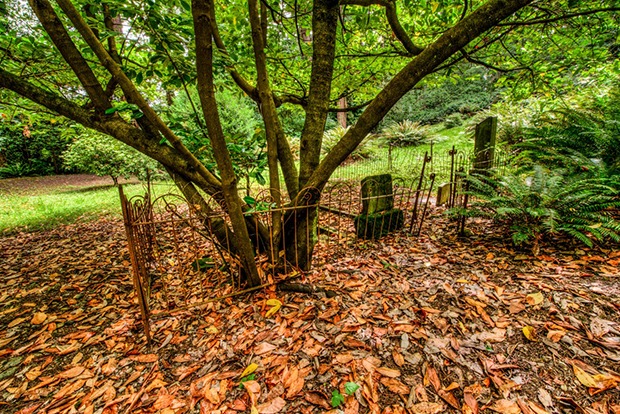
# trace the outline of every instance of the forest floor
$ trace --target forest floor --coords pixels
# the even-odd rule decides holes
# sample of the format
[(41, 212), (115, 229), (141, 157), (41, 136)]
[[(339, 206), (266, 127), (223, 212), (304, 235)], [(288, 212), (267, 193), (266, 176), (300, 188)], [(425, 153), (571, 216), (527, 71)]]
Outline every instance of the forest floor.
[[(455, 238), (453, 226), (443, 215), (434, 214), (419, 239), (397, 233), (378, 242), (359, 242), (317, 250), (317, 268), (300, 277), (300, 282), (322, 286), (337, 293), (336, 297), (276, 291), (275, 286), (185, 310), (168, 302), (169, 309), (154, 309), (151, 320), (152, 346), (147, 345), (131, 280), (129, 259), (122, 219), (106, 217), (92, 222), (64, 225), (52, 230), (15, 234), (0, 238), (0, 400), (0, 412), (15, 413), (315, 413), (439, 413), (443, 412), (558, 413), (620, 413), (620, 253), (617, 248), (587, 248), (559, 240), (544, 245), (538, 258), (514, 249), (507, 238), (486, 222), (469, 223), (473, 233), (467, 238)], [(215, 284), (208, 273), (194, 279), (195, 285), (174, 287), (196, 301), (232, 292), (232, 286)]]

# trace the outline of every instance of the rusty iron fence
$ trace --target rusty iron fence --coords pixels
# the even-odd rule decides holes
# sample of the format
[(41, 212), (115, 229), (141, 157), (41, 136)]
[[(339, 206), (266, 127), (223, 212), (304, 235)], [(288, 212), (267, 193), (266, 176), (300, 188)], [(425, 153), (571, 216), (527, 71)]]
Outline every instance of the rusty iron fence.
[[(443, 158), (427, 152), (419, 165), (409, 165), (410, 174), (406, 177), (396, 175), (392, 179), (391, 190), (384, 194), (362, 197), (361, 180), (331, 180), (318, 197), (316, 189), (308, 189), (292, 204), (286, 194), (278, 194), (269, 189), (255, 190), (252, 197), (246, 197), (249, 208), (244, 212), (256, 250), (256, 263), (265, 286), (280, 281), (288, 275), (297, 273), (301, 262), (308, 262), (311, 258), (284, 255), (287, 246), (316, 242), (314, 263), (319, 266), (343, 250), (338, 247), (352, 244), (361, 238), (374, 239), (384, 235), (382, 230), (397, 231), (407, 236), (420, 236), (426, 219), (432, 214), (435, 203), (435, 190), (439, 184), (448, 184), (450, 193), (447, 207), (467, 206), (466, 177), (472, 166), (472, 155), (452, 148)], [(150, 321), (154, 316), (199, 306), (208, 298), (222, 298), (242, 292), (241, 269), (240, 262), (235, 254), (228, 215), (216, 201), (218, 197), (206, 197), (207, 204), (202, 207), (190, 203), (178, 193), (170, 192), (156, 196), (150, 186), (145, 194), (127, 199), (121, 186), (119, 190), (131, 262), (133, 283), (137, 296), (147, 341), (151, 343)], [(359, 221), (363, 204), (371, 199), (389, 198), (389, 207), (397, 214), (386, 214), (379, 222)], [(311, 226), (299, 227), (300, 222), (311, 220), (315, 213), (318, 226), (315, 234)], [(496, 158), (497, 167), (505, 167), (507, 157), (500, 153)], [(461, 217), (457, 225), (462, 232), (465, 222)]]

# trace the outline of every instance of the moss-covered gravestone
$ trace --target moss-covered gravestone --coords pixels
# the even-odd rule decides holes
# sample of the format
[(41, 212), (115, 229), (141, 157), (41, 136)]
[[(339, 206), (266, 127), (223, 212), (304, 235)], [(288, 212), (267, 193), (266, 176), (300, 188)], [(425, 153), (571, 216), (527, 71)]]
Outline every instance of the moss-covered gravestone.
[(394, 208), (394, 199), (392, 185), (392, 178), (390, 174), (383, 174), (364, 178), (361, 183), (362, 203), (362, 212), (354, 220), (358, 238), (371, 239), (376, 239), (384, 236), (391, 232), (402, 228), (404, 221), (404, 216), (403, 211)]

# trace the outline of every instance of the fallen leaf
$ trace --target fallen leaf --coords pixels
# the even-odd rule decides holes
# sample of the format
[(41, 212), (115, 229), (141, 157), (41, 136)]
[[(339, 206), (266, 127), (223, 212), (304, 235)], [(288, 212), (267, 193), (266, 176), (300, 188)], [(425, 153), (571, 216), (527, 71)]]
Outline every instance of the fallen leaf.
[(275, 314), (281, 307), (282, 306), (282, 302), (276, 299), (270, 299), (266, 301), (266, 305), (271, 306), (272, 306), (267, 312), (265, 315), (266, 319), (267, 318)]
[(277, 347), (267, 342), (261, 342), (261, 343), (254, 347), (254, 353), (257, 355), (262, 355), (272, 351)]
[(43, 323), (48, 317), (47, 314), (46, 314), (42, 312), (38, 312), (34, 314), (32, 319), (31, 320), (31, 324), (35, 325), (39, 325)]
[(531, 326), (527, 325), (529, 326), (525, 326), (521, 329), (525, 337), (529, 340), (534, 342), (537, 341), (537, 337), (535, 328)]
[(58, 378), (67, 379), (75, 378), (84, 372), (85, 368), (81, 366), (78, 366), (74, 367), (64, 371), (57, 375)]
[(581, 368), (576, 365), (572, 365), (575, 376), (576, 376), (580, 383), (587, 387), (592, 388), (597, 388), (598, 384), (592, 375), (591, 375), (586, 372)]
[(393, 351), (392, 353), (393, 359), (396, 365), (400, 367), (401, 367), (404, 365), (405, 361), (403, 355), (397, 352), (398, 351)]
[(269, 402), (257, 406), (257, 409), (260, 414), (275, 414), (279, 412), (283, 409), (286, 404), (285, 400), (280, 397), (276, 397), (276, 398)]
[(17, 318), (10, 322), (7, 326), (9, 328), (11, 328), (18, 325), (26, 320), (28, 318), (22, 317), (21, 318)]
[(532, 293), (527, 295), (526, 298), (526, 302), (531, 305), (538, 305), (542, 303), (544, 299), (543, 293), (539, 292), (535, 292), (537, 293)]
[(425, 372), (424, 379), (424, 384), (425, 386), (432, 385), (436, 392), (441, 388), (441, 384), (436, 370), (431, 366), (428, 366)]
[(38, 366), (29, 371), (25, 374), (26, 378), (30, 381), (33, 381), (40, 376), (42, 372), (42, 368)]
[(243, 378), (251, 374), (256, 371), (256, 370), (259, 366), (255, 363), (250, 363), (242, 373), (239, 377)]
[(418, 414), (436, 414), (442, 412), (444, 412), (445, 408), (444, 404), (439, 403), (427, 402), (422, 402), (417, 404), (412, 405), (411, 412)]
[(382, 375), (386, 377), (395, 378), (400, 376), (401, 374), (399, 370), (385, 367), (379, 367), (375, 369), (378, 372)]
[(256, 381), (247, 381), (242, 384), (244, 388), (245, 388), (249, 395), (252, 407), (253, 406), (255, 406), (261, 392), (260, 384)]
[(133, 361), (134, 361), (142, 363), (150, 363), (155, 362), (159, 360), (159, 356), (156, 354), (141, 354), (139, 355), (135, 355), (128, 357)]
[(385, 377), (381, 378), (380, 382), (385, 386), (392, 392), (396, 394), (408, 395), (410, 391), (410, 388), (401, 382), (393, 378)]
[(314, 405), (319, 406), (327, 410), (332, 409), (325, 395), (318, 391), (308, 391), (304, 396), (305, 400)]
[(494, 404), (488, 407), (492, 410), (502, 414), (518, 414), (522, 413), (522, 412), (518, 405), (515, 401), (504, 399), (496, 400)]

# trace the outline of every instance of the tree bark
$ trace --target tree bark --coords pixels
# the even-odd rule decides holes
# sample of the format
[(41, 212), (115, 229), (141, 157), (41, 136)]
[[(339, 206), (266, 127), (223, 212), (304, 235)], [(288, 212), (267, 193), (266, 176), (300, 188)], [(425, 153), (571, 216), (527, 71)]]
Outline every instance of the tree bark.
[(306, 110), (306, 116), (300, 144), (300, 157), (299, 190), (303, 189), (319, 164), (322, 141), (325, 124), (329, 108), (329, 102), (334, 65), (339, 8), (338, 1), (334, 0), (314, 0), (312, 23), (313, 27), (313, 46), (312, 66), (309, 91), (308, 104)]
[(194, 23), (196, 43), (196, 62), (198, 89), (206, 124), (217, 165), (222, 177), (222, 188), (233, 230), (236, 243), (239, 250), (239, 256), (250, 286), (257, 286), (262, 283), (255, 262), (254, 253), (242, 209), (242, 204), (238, 194), (237, 182), (221, 125), (215, 95), (213, 79), (213, 50), (211, 17), (214, 9), (212, 0), (192, 0), (192, 12)]

